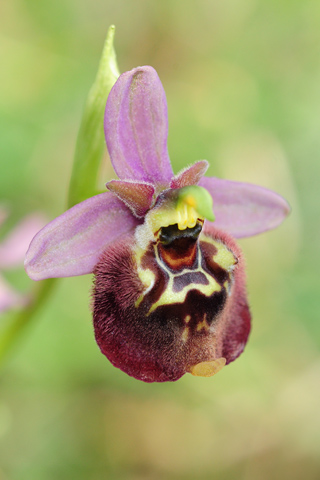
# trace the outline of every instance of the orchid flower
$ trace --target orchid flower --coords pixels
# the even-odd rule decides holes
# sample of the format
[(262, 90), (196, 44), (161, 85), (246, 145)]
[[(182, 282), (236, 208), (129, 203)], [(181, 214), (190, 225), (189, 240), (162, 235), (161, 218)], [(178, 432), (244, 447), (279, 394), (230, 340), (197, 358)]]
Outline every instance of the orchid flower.
[(246, 296), (244, 260), (241, 251), (234, 238), (252, 236), (278, 226), (289, 212), (289, 206), (282, 197), (270, 190), (254, 185), (203, 176), (209, 164), (202, 159), (174, 176), (167, 151), (167, 106), (164, 90), (156, 71), (150, 66), (136, 68), (121, 75), (113, 86), (107, 100), (104, 125), (107, 148), (115, 171), (119, 179), (107, 183), (108, 191), (92, 197), (76, 205), (44, 227), (33, 239), (26, 256), (25, 266), (28, 274), (34, 280), (94, 273), (93, 300), (93, 320), (96, 340), (102, 352), (114, 365), (133, 377), (148, 382), (175, 381), (188, 372), (198, 376), (211, 376), (240, 355), (247, 341), (250, 330), (250, 313)]
[[(39, 214), (34, 213), (27, 216), (20, 222), (15, 227), (0, 244), (0, 272), (13, 269), (18, 267), (22, 267), (26, 249), (36, 232), (43, 226), (45, 222), (42, 216)], [(28, 297), (20, 293), (10, 286), (0, 273), (0, 312), (19, 307), (23, 307), (28, 302)], [(6, 219), (8, 214), (6, 209), (0, 206), (0, 227)]]

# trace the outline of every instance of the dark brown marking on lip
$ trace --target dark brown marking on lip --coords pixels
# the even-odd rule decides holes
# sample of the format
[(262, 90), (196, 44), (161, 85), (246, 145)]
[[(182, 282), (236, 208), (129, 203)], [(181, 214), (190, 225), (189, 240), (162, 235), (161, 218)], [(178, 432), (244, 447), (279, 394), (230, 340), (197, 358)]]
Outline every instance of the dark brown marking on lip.
[(191, 285), (189, 284), (193, 284), (195, 289), (197, 285), (197, 284), (206, 285), (210, 284), (209, 283), (209, 282), (205, 275), (201, 272), (196, 271), (194, 272), (188, 272), (184, 274), (175, 277), (173, 283), (173, 292), (177, 293), (184, 289), (185, 287)]
[(202, 224), (199, 220), (196, 225), (191, 228), (179, 229), (178, 224), (170, 225), (166, 227), (161, 227), (159, 235), (159, 241), (164, 245), (168, 245), (174, 241), (178, 239), (184, 238), (188, 238), (191, 240), (197, 240), (200, 233), (202, 229)]
[(141, 262), (141, 268), (151, 270), (155, 276), (155, 281), (153, 287), (144, 297), (139, 308), (143, 309), (147, 313), (151, 307), (153, 303), (157, 302), (165, 290), (168, 284), (169, 280), (169, 276), (167, 272), (163, 269), (159, 267), (154, 251), (154, 244), (151, 243), (146, 251), (142, 257)]
[(160, 257), (167, 266), (170, 269), (174, 272), (179, 272), (186, 268), (191, 269), (197, 265), (197, 240), (202, 228), (202, 224), (198, 222), (195, 227), (182, 230), (179, 229), (177, 224), (166, 227), (162, 227), (160, 231), (159, 238), (157, 246)]
[(186, 268), (190, 269), (194, 268), (197, 264), (197, 245), (196, 240), (191, 239), (182, 237), (173, 241), (173, 242), (168, 245), (163, 245), (160, 243), (158, 243), (158, 251), (160, 257), (170, 270), (176, 273), (181, 271)]
[(209, 327), (216, 322), (219, 315), (224, 308), (227, 297), (225, 289), (223, 289), (219, 292), (215, 292), (211, 295), (207, 296), (195, 289), (191, 289), (186, 296), (184, 303), (176, 303), (168, 305), (160, 305), (150, 316), (150, 321), (157, 323), (164, 318), (171, 324), (175, 330), (179, 330), (181, 335), (186, 325), (185, 322), (185, 317), (190, 316), (188, 326), (190, 334), (190, 337), (200, 335), (207, 335), (207, 329), (197, 329), (198, 325), (205, 319)]

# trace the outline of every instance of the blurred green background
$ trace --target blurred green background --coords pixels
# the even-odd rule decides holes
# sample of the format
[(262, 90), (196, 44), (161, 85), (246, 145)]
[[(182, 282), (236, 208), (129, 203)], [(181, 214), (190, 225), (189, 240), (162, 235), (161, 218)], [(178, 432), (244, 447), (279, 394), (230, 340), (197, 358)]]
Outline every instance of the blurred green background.
[[(175, 172), (187, 164), (206, 158), (211, 164), (209, 174), (264, 185), (287, 197), (294, 211), (278, 230), (240, 242), (246, 255), (253, 330), (244, 355), (212, 379), (197, 378), (187, 375), (174, 384), (143, 384), (111, 366), (101, 354), (94, 341), (90, 315), (90, 276), (60, 280), (46, 306), (39, 312), (12, 351), (0, 375), (0, 480), (87, 480), (234, 479), (247, 480), (320, 478), (320, 372), (319, 271), (320, 85), (320, 5), (313, 0), (160, 0), (81, 0), (10, 0), (0, 4), (0, 124), (0, 202), (12, 208), (7, 230), (29, 211), (43, 211), (50, 220), (64, 211), (76, 137), (86, 96), (94, 79), (108, 26), (113, 23), (117, 26), (115, 45), (121, 72), (146, 63), (156, 67), (167, 93), (169, 113), (169, 150)], [(6, 276), (20, 289), (32, 289), (32, 283), (22, 271)], [(107, 157), (101, 172), (101, 184), (114, 176)]]

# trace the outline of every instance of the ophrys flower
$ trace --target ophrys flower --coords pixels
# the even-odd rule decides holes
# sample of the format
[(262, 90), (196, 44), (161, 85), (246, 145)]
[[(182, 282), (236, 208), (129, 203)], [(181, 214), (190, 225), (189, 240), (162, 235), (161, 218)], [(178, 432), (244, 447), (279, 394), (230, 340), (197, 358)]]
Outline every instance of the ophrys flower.
[(134, 377), (148, 382), (176, 380), (187, 372), (197, 375), (210, 376), (239, 356), (247, 341), (250, 329), (250, 314), (246, 298), (244, 265), (241, 250), (233, 238), (253, 235), (278, 226), (289, 212), (288, 202), (274, 192), (255, 185), (203, 177), (208, 165), (206, 161), (197, 162), (174, 176), (167, 151), (167, 108), (164, 90), (156, 72), (147, 65), (122, 74), (113, 87), (108, 98), (105, 115), (105, 132), (108, 151), (115, 171), (119, 178), (106, 184), (110, 191), (90, 198), (72, 208), (54, 220), (38, 233), (32, 242), (26, 256), (26, 271), (33, 280), (95, 273), (93, 293), (93, 317), (96, 340), (101, 350), (113, 364)]

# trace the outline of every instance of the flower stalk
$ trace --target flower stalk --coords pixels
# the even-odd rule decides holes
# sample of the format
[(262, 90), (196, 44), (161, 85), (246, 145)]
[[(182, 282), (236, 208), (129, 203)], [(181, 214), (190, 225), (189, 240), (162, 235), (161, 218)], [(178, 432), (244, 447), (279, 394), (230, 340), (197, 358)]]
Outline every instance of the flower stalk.
[(32, 301), (30, 301), (24, 309), (18, 312), (11, 319), (10, 317), (0, 331), (0, 367), (2, 366), (7, 354), (10, 350), (26, 326), (28, 326), (38, 311), (50, 296), (54, 286), (57, 282), (58, 279), (54, 278), (52, 279), (48, 279), (35, 286), (32, 296)]
[[(68, 195), (68, 208), (97, 193), (96, 185), (98, 172), (101, 159), (106, 148), (103, 127), (103, 120), (106, 101), (112, 87), (119, 75), (115, 51), (113, 45), (115, 26), (109, 27), (96, 78), (89, 92), (80, 126), (76, 144), (73, 166)], [(14, 314), (2, 326), (0, 330), (0, 366), (16, 340), (22, 332), (30, 323), (38, 311), (49, 298), (58, 279), (52, 278), (43, 281), (39, 284), (35, 285), (31, 300), (24, 309)]]
[(109, 28), (96, 78), (90, 90), (85, 107), (80, 127), (76, 144), (72, 175), (70, 183), (68, 201), (68, 208), (88, 198), (97, 193), (96, 188), (97, 175), (101, 159), (106, 148), (105, 143), (103, 127), (104, 112), (107, 98), (112, 87), (119, 76), (119, 72), (117, 64), (115, 51), (113, 45), (115, 28), (112, 24)]

